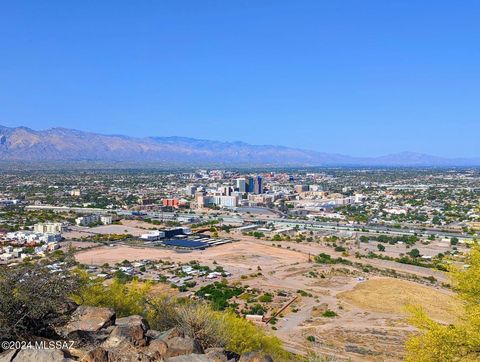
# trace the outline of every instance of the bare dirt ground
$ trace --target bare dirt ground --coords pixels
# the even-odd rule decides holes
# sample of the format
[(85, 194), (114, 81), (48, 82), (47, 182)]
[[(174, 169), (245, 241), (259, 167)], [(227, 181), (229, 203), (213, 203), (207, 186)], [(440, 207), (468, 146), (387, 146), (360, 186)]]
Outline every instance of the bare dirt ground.
[(103, 247), (77, 253), (76, 257), (79, 262), (89, 264), (101, 265), (105, 263), (113, 264), (126, 260), (133, 261), (146, 259), (155, 260), (169, 260), (181, 262), (187, 262), (193, 260), (197, 260), (204, 265), (213, 265), (214, 260), (232, 272), (232, 270), (238, 274), (247, 273), (259, 265), (263, 268), (275, 268), (279, 266), (306, 260), (305, 256), (301, 253), (284, 249), (276, 249), (270, 246), (264, 245), (251, 241), (241, 241), (209, 248), (206, 250), (200, 250), (189, 252), (178, 252), (168, 249), (158, 249), (147, 247), (131, 247), (127, 246)]
[(444, 291), (433, 291), (428, 287), (407, 281), (388, 278), (376, 278), (357, 285), (353, 290), (341, 293), (338, 296), (341, 300), (365, 310), (384, 313), (406, 314), (405, 305), (415, 305), (422, 306), (430, 317), (440, 322), (449, 323), (454, 323), (456, 320), (455, 315), (461, 307), (459, 300), (454, 298), (452, 293)]
[(157, 229), (162, 228), (162, 225), (156, 225), (140, 220), (121, 220), (121, 224), (125, 226), (141, 229), (148, 229), (146, 230), (153, 229)]
[[(448, 315), (453, 313), (457, 306), (449, 293), (438, 288), (404, 281), (393, 278), (378, 277), (344, 265), (320, 265), (309, 261), (309, 257), (324, 251), (334, 256), (339, 256), (330, 248), (317, 244), (313, 245), (286, 243), (280, 248), (268, 242), (242, 236), (240, 241), (189, 253), (179, 253), (173, 250), (122, 246), (98, 248), (79, 252), (76, 256), (79, 262), (100, 265), (104, 263), (113, 264), (127, 259), (131, 261), (144, 259), (183, 262), (198, 260), (201, 264), (213, 266), (214, 260), (232, 274), (232, 279), (254, 288), (274, 292), (284, 290), (294, 294), (301, 290), (308, 294), (301, 297), (279, 317), (274, 329), (267, 327), (284, 341), (286, 348), (294, 352), (304, 354), (310, 351), (335, 357), (338, 361), (400, 361), (403, 357), (403, 346), (407, 336), (415, 330), (407, 324), (403, 308), (406, 302), (416, 303), (427, 307), (433, 317), (449, 322)], [(442, 273), (423, 268), (418, 270), (411, 266), (391, 262), (388, 267), (397, 268), (401, 271), (445, 278)], [(334, 311), (338, 316), (331, 318), (321, 316), (326, 309)], [(382, 265), (385, 261), (371, 259), (367, 263)], [(306, 336), (315, 336), (315, 342), (307, 341)], [(258, 265), (261, 270), (261, 275), (256, 276)]]
[(64, 250), (68, 250), (69, 246), (73, 247), (78, 250), (94, 247), (98, 246), (98, 244), (94, 242), (88, 242), (70, 241), (64, 241), (60, 243), (61, 248)]
[(135, 236), (139, 236), (147, 232), (146, 230), (136, 227), (125, 225), (103, 225), (90, 228), (91, 227), (75, 227), (70, 231), (64, 233), (63, 235), (66, 240), (73, 239), (78, 239), (99, 234), (101, 235), (112, 234), (130, 234)]

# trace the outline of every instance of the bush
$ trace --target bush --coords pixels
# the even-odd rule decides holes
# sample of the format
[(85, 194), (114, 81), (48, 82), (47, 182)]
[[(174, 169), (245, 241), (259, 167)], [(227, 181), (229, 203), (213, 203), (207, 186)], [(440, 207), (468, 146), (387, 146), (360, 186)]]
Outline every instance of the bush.
[(118, 317), (122, 317), (135, 314), (144, 315), (146, 300), (152, 285), (150, 282), (141, 282), (134, 280), (129, 283), (115, 277), (110, 285), (104, 286), (100, 279), (90, 280), (88, 274), (84, 271), (77, 271), (76, 273), (82, 280), (82, 287), (71, 297), (75, 302), (79, 304), (100, 307), (106, 307), (114, 309)]
[(55, 337), (54, 327), (64, 324), (68, 319), (73, 306), (68, 297), (72, 293), (76, 292), (81, 284), (79, 278), (72, 276), (65, 278), (66, 270), (52, 272), (48, 267), (38, 264), (32, 265), (25, 264), (12, 268), (4, 266), (0, 267), (0, 340), (31, 340), (32, 336)]
[(241, 287), (230, 286), (225, 282), (215, 282), (215, 283), (204, 286), (198, 290), (195, 294), (212, 302), (213, 308), (217, 310), (222, 310), (228, 307), (229, 304), (228, 301), (232, 297), (241, 295), (245, 290)]
[(145, 317), (148, 321), (151, 328), (157, 330), (161, 331), (165, 331), (175, 327), (178, 317), (177, 309), (181, 302), (183, 301), (179, 299), (175, 299), (165, 296), (161, 296), (147, 301), (147, 312)]
[(159, 330), (164, 330), (174, 327), (192, 338), (197, 339), (203, 348), (214, 347), (222, 347), (229, 351), (239, 354), (255, 351), (260, 351), (271, 355), (275, 360), (284, 361), (294, 360), (292, 356), (282, 348), (282, 343), (278, 338), (267, 334), (252, 323), (243, 318), (238, 317), (234, 312), (230, 311), (221, 312), (212, 310), (209, 305), (201, 302), (193, 302), (189, 300), (182, 300), (171, 298), (158, 298), (149, 303), (149, 315), (147, 319), (152, 328)]
[(267, 303), (272, 302), (272, 295), (267, 293), (263, 294), (265, 295), (260, 296), (258, 300), (261, 302)]
[(319, 255), (314, 258), (316, 263), (323, 264), (333, 264), (334, 262), (334, 260), (332, 260), (331, 256), (325, 253), (320, 253)]
[(306, 337), (307, 340), (311, 342), (315, 342), (315, 340), (316, 340), (314, 336), (310, 335)]
[(176, 327), (179, 331), (189, 336), (197, 341), (201, 346), (204, 349), (212, 347), (224, 347), (227, 342), (224, 331), (224, 327), (221, 319), (217, 318), (216, 315), (208, 305), (201, 303), (191, 303), (180, 307), (177, 312)]
[(325, 317), (333, 317), (337, 316), (337, 312), (336, 314), (334, 311), (327, 309), (326, 311), (322, 313), (322, 316)]
[(239, 354), (255, 351), (261, 351), (271, 355), (274, 360), (285, 361), (292, 359), (290, 354), (283, 349), (281, 341), (276, 337), (267, 334), (247, 320), (237, 316), (232, 312), (218, 314), (218, 316), (222, 322), (227, 340), (226, 349)]

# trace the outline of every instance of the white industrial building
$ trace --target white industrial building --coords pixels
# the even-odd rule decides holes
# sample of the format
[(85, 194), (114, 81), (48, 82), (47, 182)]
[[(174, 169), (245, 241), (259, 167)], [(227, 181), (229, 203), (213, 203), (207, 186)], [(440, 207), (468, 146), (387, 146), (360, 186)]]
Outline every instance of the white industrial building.
[(156, 230), (145, 234), (140, 235), (140, 239), (148, 241), (156, 241), (161, 239), (165, 237), (165, 233), (162, 231)]

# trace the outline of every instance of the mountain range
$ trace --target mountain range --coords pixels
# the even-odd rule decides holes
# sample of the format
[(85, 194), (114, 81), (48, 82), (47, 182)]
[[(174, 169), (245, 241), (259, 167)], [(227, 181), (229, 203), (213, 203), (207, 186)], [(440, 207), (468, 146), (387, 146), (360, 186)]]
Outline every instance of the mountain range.
[(221, 164), (234, 166), (238, 165), (267, 166), (401, 166), (409, 167), (420, 166), (471, 166), (480, 165), (480, 158), (446, 158), (411, 152), (405, 152), (377, 157), (357, 157), (272, 145), (253, 145), (242, 142), (223, 142), (180, 137), (152, 137), (138, 138), (121, 135), (106, 135), (63, 128), (53, 128), (39, 131), (24, 127), (10, 127), (0, 126), (0, 161), (40, 161), (44, 162), (73, 161), (159, 162), (164, 164), (193, 165)]

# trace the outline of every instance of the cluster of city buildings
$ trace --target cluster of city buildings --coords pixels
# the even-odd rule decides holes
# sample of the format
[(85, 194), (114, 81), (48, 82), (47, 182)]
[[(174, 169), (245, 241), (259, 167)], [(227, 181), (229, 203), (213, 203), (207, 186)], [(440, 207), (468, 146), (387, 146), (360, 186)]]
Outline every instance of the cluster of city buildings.
[(4, 233), (0, 238), (0, 244), (5, 245), (0, 248), (0, 261), (5, 261), (17, 258), (23, 259), (28, 256), (37, 255), (44, 255), (46, 252), (55, 250), (59, 248), (59, 243), (62, 238), (62, 232), (65, 226), (61, 223), (39, 223), (34, 225), (32, 230), (23, 230)]
[(257, 175), (256, 176), (252, 176), (237, 178), (235, 181), (235, 185), (222, 185), (215, 189), (198, 189), (194, 186), (189, 185), (186, 189), (186, 194), (194, 196), (197, 207), (201, 208), (214, 205), (215, 206), (230, 208), (236, 207), (244, 203), (243, 200), (248, 200), (249, 195), (260, 195), (264, 193), (264, 190), (261, 176)]

